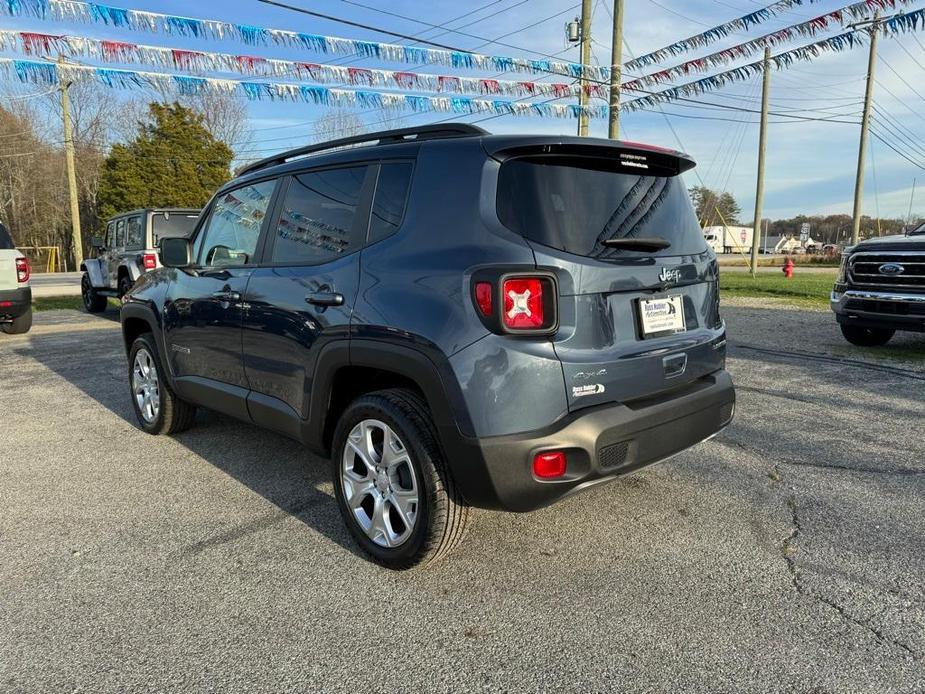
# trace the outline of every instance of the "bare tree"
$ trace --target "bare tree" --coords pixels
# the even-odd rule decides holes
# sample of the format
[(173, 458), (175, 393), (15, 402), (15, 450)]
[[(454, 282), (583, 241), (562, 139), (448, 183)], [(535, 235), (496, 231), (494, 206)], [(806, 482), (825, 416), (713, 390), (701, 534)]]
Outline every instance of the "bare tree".
[(229, 93), (211, 92), (204, 92), (198, 95), (180, 98), (181, 104), (196, 111), (202, 115), (204, 125), (215, 138), (225, 143), (234, 151), (246, 151), (251, 143), (252, 135), (248, 120), (247, 102), (242, 98)]
[(333, 108), (326, 112), (312, 124), (316, 141), (321, 142), (358, 135), (368, 132), (368, 128), (362, 119), (354, 112)]

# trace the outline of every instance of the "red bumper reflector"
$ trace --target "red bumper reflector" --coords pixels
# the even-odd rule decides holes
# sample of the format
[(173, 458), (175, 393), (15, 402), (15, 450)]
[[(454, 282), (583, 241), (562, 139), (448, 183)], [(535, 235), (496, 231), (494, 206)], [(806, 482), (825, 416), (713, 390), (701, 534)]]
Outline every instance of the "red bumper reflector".
[(483, 316), (488, 317), (492, 316), (493, 303), (492, 300), (492, 284), (488, 282), (477, 282), (475, 286), (475, 296), (478, 307)]
[(535, 476), (542, 479), (551, 479), (561, 477), (565, 474), (567, 465), (565, 453), (560, 451), (549, 451), (535, 455), (533, 462), (533, 471)]

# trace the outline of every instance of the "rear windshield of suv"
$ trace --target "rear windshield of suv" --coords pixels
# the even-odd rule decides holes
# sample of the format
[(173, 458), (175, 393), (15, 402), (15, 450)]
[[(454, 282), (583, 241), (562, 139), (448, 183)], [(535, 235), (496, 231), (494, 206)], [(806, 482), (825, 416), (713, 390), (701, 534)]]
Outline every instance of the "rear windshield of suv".
[(0, 250), (11, 250), (15, 248), (15, 246), (9, 233), (5, 226), (2, 224), (0, 224)]
[(635, 250), (610, 248), (600, 243), (607, 239), (660, 237), (672, 244), (657, 255), (686, 255), (705, 252), (706, 244), (681, 176), (638, 175), (610, 159), (590, 157), (535, 156), (510, 159), (502, 164), (499, 175), (497, 207), (499, 218), (506, 227), (532, 241), (570, 253), (602, 260), (656, 255)]
[(170, 212), (153, 212), (152, 217), (152, 243), (154, 248), (158, 247), (160, 239), (179, 237), (189, 238), (194, 231), (198, 218), (197, 214)]

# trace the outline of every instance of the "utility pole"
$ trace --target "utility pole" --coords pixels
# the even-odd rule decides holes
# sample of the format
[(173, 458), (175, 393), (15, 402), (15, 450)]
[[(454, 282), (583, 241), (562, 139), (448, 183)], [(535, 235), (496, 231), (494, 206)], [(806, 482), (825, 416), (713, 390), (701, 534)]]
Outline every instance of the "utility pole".
[(589, 84), (586, 66), (590, 65), (591, 57), (591, 26), (592, 0), (582, 0), (581, 25), (581, 53), (582, 75), (580, 83), (579, 105), (584, 107), (579, 116), (578, 131), (579, 136), (588, 136), (589, 119), (585, 109), (589, 103)]
[(74, 269), (79, 268), (83, 260), (82, 239), (79, 214), (78, 193), (77, 188), (72, 124), (70, 115), (69, 88), (71, 83), (65, 80), (61, 68), (65, 63), (63, 57), (59, 55), (58, 62), (58, 74), (63, 120), (64, 139), (72, 231), (72, 250), (74, 261)]
[(763, 194), (767, 130), (767, 123), (769, 104), (770, 70), (770, 49), (767, 45), (764, 50), (763, 67), (762, 105), (760, 120), (760, 126), (757, 182), (751, 256), (751, 272), (753, 276), (757, 276), (759, 246), (760, 242), (763, 204)]
[(613, 27), (611, 65), (608, 138), (615, 140), (619, 138), (619, 126), (620, 88), (622, 72), (622, 37), (624, 0), (614, 0), (613, 15)]
[(872, 98), (876, 60), (876, 52), (879, 33), (879, 13), (875, 13), (870, 32), (870, 45), (867, 78), (861, 127), (853, 210), (853, 227), (852, 244), (856, 245), (860, 239), (860, 229), (862, 209), (864, 178), (865, 158), (867, 146), (870, 113)]

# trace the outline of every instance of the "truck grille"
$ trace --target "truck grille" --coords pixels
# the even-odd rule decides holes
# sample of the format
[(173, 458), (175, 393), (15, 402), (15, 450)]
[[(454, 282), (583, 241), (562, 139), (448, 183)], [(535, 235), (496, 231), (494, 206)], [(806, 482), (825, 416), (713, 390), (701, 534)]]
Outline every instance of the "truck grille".
[[(875, 287), (884, 289), (895, 288), (899, 289), (925, 291), (925, 253), (905, 252), (858, 252), (850, 256), (848, 267), (851, 284), (857, 286)], [(889, 273), (883, 271), (884, 266), (898, 266), (902, 271)]]

